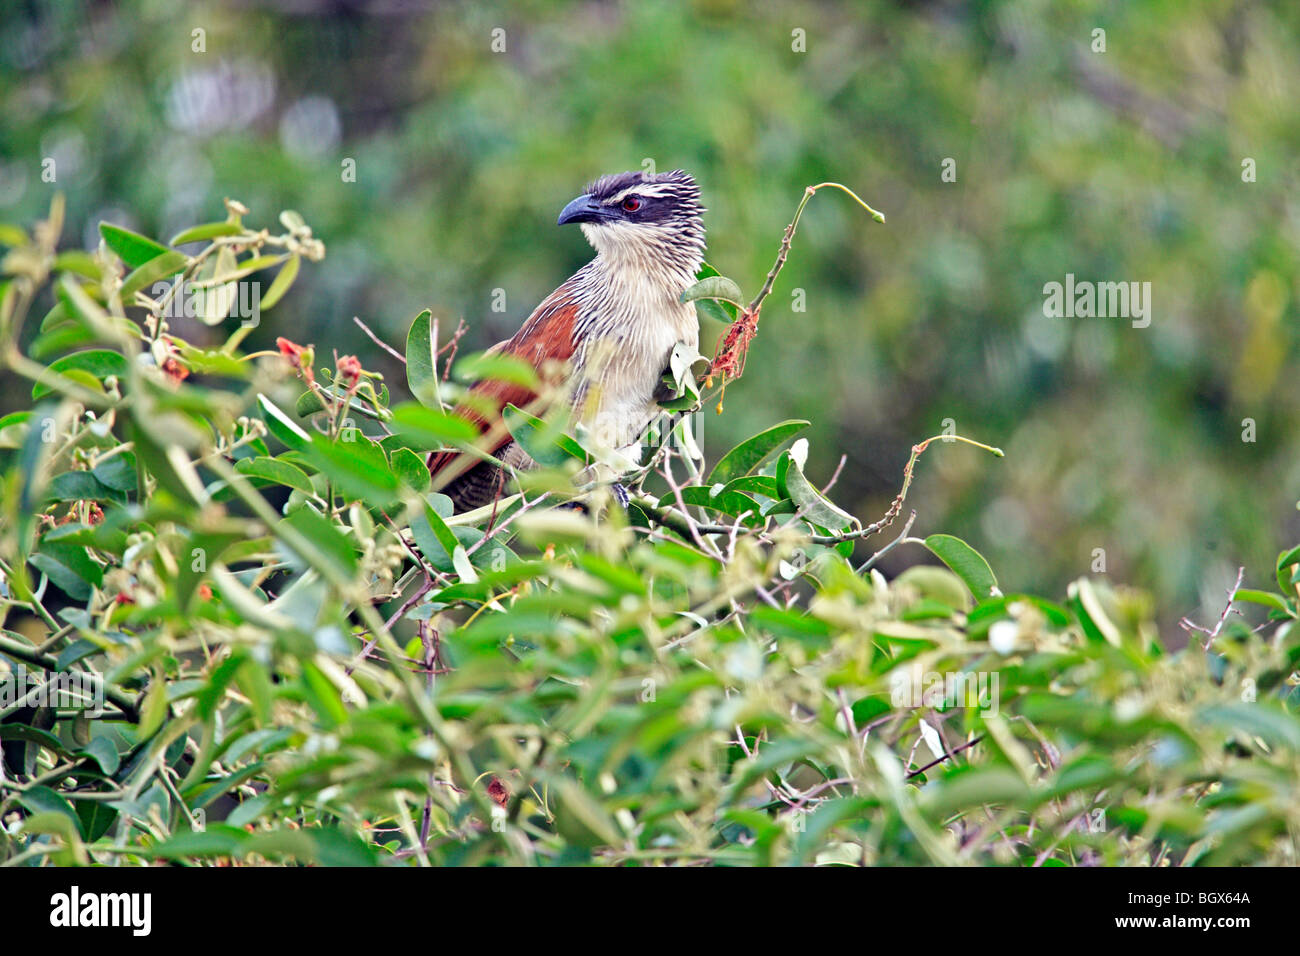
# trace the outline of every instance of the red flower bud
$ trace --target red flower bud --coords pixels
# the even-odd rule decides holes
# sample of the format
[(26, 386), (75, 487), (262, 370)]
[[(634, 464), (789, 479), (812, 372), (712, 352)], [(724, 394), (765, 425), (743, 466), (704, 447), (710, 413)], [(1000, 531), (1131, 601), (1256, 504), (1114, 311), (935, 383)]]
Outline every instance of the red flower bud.
[(314, 356), (313, 348), (300, 346), (280, 336), (276, 341), (277, 346), (296, 372), (300, 373), (306, 382), (310, 384), (314, 382), (314, 376), (311, 366)]
[(169, 356), (162, 367), (162, 372), (173, 384), (178, 385), (189, 376), (190, 371), (173, 356)]
[(362, 371), (362, 367), (360, 362), (355, 355), (346, 355), (338, 358), (338, 371), (343, 377), (350, 387), (355, 387), (359, 381)]

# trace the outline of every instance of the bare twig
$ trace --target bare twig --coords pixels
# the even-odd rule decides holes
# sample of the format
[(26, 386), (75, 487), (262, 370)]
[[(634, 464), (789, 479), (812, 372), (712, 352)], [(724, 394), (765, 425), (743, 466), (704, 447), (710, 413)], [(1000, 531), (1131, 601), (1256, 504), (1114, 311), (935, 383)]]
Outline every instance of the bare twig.
[[(1004, 457), (1002, 450), (958, 435), (937, 435), (913, 446), (911, 455), (904, 469), (903, 485), (883, 517), (872, 524), (850, 531), (824, 535), (809, 535), (809, 540), (814, 544), (833, 545), (874, 535), (893, 523), (900, 512), (913, 479), (915, 466), (919, 458), (934, 441), (944, 439), (960, 441), (988, 451), (999, 457)], [(699, 523), (693, 519), (686, 521), (674, 512), (660, 508), (655, 501), (647, 496), (641, 496), (634, 501), (647, 516), (663, 526), (695, 539), (703, 547), (700, 536), (718, 534), (731, 535), (733, 528), (728, 525)], [(761, 529), (756, 529), (761, 538), (772, 530), (766, 525)], [(675, 489), (678, 503), (684, 514), (685, 510), (679, 490)]]
[[(441, 356), (444, 351), (450, 351), (444, 367), (443, 380), (446, 381), (449, 377), (452, 365), (458, 350), (458, 343), (468, 329), (462, 318), (458, 323), (457, 327), (450, 340), (436, 351), (435, 358)], [(437, 330), (436, 319), (434, 319), (434, 340), (436, 343)]]
[[(466, 550), (467, 556), (474, 553), (487, 542), (498, 535), (520, 516), (529, 510), (535, 507), (549, 497), (550, 492), (544, 492), (529, 502), (524, 496), (521, 507), (509, 515), (498, 525), (489, 525), (483, 537), (473, 544)], [(495, 512), (491, 520), (495, 521)]]
[(914, 771), (909, 772), (906, 776), (909, 779), (917, 776), (958, 754), (972, 747), (980, 742), (984, 739), (984, 735), (979, 735), (966, 743), (953, 749), (944, 755), (928, 763)]
[(917, 515), (913, 508), (900, 534), (892, 541), (880, 549), (864, 562), (862, 566), (857, 569), (857, 574), (863, 574), (872, 568), (878, 560), (907, 538)]
[[(427, 576), (420, 587), (402, 605), (385, 623), (385, 630), (391, 630), (392, 626), (399, 620), (426, 594), (433, 588), (433, 581), (431, 577)], [(345, 673), (351, 675), (360, 662), (366, 658), (376, 645), (379, 639), (377, 635), (372, 635), (370, 639), (345, 668)]]
[(1194, 631), (1206, 635), (1202, 643), (1202, 649), (1208, 651), (1213, 642), (1219, 635), (1229, 615), (1234, 610), (1233, 606), (1236, 594), (1240, 588), (1244, 577), (1244, 567), (1239, 567), (1235, 582), (1228, 592), (1229, 600), (1213, 630), (1196, 624), (1187, 617), (1183, 617), (1178, 624), (1186, 631), (1190, 632)]
[(354, 316), (353, 320), (369, 338), (404, 365), (406, 361), (404, 356), (379, 338), (358, 316)]
[(736, 303), (740, 312), (723, 337), (706, 377), (706, 385), (711, 387), (714, 377), (722, 379), (718, 409), (720, 413), (722, 399), (727, 383), (742, 376), (749, 345), (757, 334), (761, 307), (771, 292), (775, 281), (786, 262), (799, 221), (811, 197), (824, 188), (836, 188), (850, 196), (878, 222), (885, 223), (885, 217), (866, 203), (849, 188), (839, 183), (825, 182), (806, 188), (792, 220), (784, 231), (777, 257), (760, 290), (747, 307)]
[(847, 454), (842, 454), (836, 467), (831, 477), (825, 486), (821, 490), (821, 495), (826, 495), (835, 485), (847, 461)]
[[(704, 553), (723, 561), (723, 556), (717, 548), (706, 543), (694, 519), (690, 514), (682, 496), (681, 487), (675, 480), (671, 472), (670, 461), (671, 456), (667, 456), (659, 472), (665, 479), (671, 489), (690, 536), (696, 544)], [(725, 526), (721, 526), (724, 530), (718, 533), (730, 534), (730, 529)]]

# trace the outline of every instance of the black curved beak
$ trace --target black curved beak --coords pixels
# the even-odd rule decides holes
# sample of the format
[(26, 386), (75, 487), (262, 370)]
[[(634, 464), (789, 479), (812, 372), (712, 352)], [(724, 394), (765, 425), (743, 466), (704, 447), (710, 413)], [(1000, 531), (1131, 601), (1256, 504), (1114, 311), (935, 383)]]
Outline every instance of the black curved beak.
[(585, 194), (574, 199), (565, 206), (557, 220), (557, 225), (562, 225), (570, 223), (592, 223), (605, 221), (614, 217), (609, 208), (602, 205), (589, 194)]

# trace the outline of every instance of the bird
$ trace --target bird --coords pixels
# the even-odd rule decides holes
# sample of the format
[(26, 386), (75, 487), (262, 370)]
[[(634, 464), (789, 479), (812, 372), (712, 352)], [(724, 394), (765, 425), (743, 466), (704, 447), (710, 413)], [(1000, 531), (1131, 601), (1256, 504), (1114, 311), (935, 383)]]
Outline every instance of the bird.
[[(699, 187), (691, 175), (680, 169), (659, 173), (632, 171), (601, 176), (561, 210), (556, 225), (578, 224), (596, 255), (540, 303), (512, 337), (487, 351), (526, 362), (538, 372), (539, 383), (563, 394), (573, 423), (582, 426), (601, 447), (615, 450), (633, 467), (639, 460), (640, 439), (661, 411), (656, 400), (664, 397), (662, 377), (678, 344), (698, 348), (699, 327), (694, 304), (681, 302), (681, 294), (694, 283), (704, 258), (705, 238)], [(507, 433), (501, 415), (507, 402), (523, 409), (539, 399), (538, 391), (517, 382), (491, 378), (476, 382), (451, 413), (472, 423), (482, 435), (477, 446), (511, 469), (536, 468), (536, 463)], [(433, 450), (426, 461), (432, 476), (444, 475), (443, 490), (460, 513), (490, 504), (503, 494), (509, 474), (500, 465), (456, 449)]]

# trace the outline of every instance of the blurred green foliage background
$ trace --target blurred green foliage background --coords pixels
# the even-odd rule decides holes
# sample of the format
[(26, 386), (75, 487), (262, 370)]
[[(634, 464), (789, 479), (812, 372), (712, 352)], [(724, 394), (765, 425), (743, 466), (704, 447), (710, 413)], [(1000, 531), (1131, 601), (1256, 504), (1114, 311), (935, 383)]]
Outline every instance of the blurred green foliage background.
[[(990, 559), (1005, 587), (1056, 592), (1104, 555), (1106, 573), (1157, 595), (1166, 641), (1180, 643), (1179, 616), (1217, 617), (1240, 563), (1260, 587), (1278, 550), (1300, 536), (1300, 381), (1295, 374), (1300, 113), (1300, 8), (1288, 3), (1150, 2), (683, 3), (360, 3), (293, 0), (233, 4), (72, 1), (0, 5), (0, 219), (29, 224), (43, 215), (56, 188), (69, 199), (65, 247), (95, 244), (101, 218), (166, 239), (181, 225), (223, 218), (222, 197), (240, 198), (268, 226), (282, 207), (298, 208), (328, 246), (326, 265), (305, 268), (296, 291), (246, 343), (267, 347), (278, 336), (352, 353), (400, 383), (400, 367), (359, 333), (353, 315), (398, 342), (416, 311), (429, 306), (447, 330), (464, 317), (475, 349), (509, 336), (537, 302), (591, 255), (579, 232), (555, 228), (556, 212), (595, 175), (653, 164), (693, 171), (706, 194), (710, 261), (754, 293), (805, 185), (831, 179), (847, 184), (890, 217), (881, 227), (833, 191), (812, 201), (741, 380), (728, 390), (724, 415), (704, 414), (703, 445), (710, 456), (783, 417), (812, 419), (810, 476), (825, 481), (846, 453), (835, 499), (872, 521), (895, 495), (911, 445), (953, 422), (960, 433), (1006, 448), (1004, 461), (962, 446), (936, 446), (923, 461), (912, 497), (921, 534), (942, 530), (968, 539)], [(1043, 286), (1069, 273), (1086, 280), (1152, 282), (1153, 321), (1143, 330), (1122, 319), (1045, 318)], [(216, 342), (229, 330), (177, 329)], [(0, 411), (25, 404), (6, 386)], [(46, 158), (55, 159), (56, 182), (41, 179)], [(956, 182), (942, 179), (945, 158), (955, 160)], [(1256, 182), (1243, 182), (1244, 159), (1254, 160)]]

